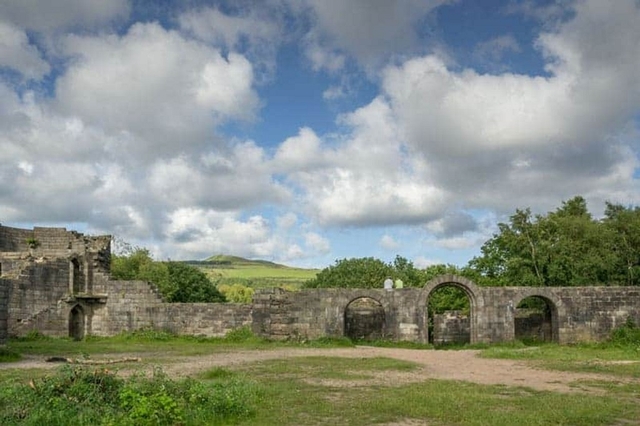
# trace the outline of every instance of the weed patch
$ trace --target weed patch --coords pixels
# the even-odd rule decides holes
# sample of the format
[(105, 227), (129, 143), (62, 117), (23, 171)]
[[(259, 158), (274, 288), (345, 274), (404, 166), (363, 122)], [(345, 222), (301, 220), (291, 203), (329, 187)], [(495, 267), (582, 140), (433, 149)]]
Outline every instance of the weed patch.
[(27, 384), (12, 382), (0, 389), (0, 421), (6, 425), (19, 424), (94, 425), (147, 425), (208, 424), (251, 416), (253, 412), (251, 404), (255, 390), (252, 383), (235, 379), (229, 381), (207, 384), (188, 379), (177, 381), (171, 380), (160, 370), (156, 369), (151, 378), (139, 375), (124, 379), (106, 369), (94, 369), (64, 366), (53, 375), (31, 380)]

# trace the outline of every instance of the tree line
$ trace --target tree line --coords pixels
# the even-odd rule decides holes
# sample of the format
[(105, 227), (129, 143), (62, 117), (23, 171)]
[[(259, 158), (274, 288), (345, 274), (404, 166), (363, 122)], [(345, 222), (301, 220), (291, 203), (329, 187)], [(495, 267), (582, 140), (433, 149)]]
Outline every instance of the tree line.
[(453, 265), (435, 265), (422, 269), (414, 267), (413, 263), (398, 255), (391, 264), (369, 257), (336, 260), (335, 264), (322, 270), (316, 278), (305, 283), (306, 288), (332, 287), (361, 288), (380, 288), (386, 277), (400, 278), (408, 287), (421, 287), (429, 280), (441, 274), (451, 273), (467, 277), (480, 285), (491, 286), (543, 286), (640, 285), (640, 208), (607, 203), (603, 219), (595, 219), (588, 210), (585, 199), (579, 195), (565, 202), (557, 209), (544, 215), (534, 215), (529, 208), (515, 211), (507, 223), (498, 223), (498, 232), (482, 245), (480, 254), (461, 267)]
[[(576, 196), (547, 214), (533, 214), (529, 208), (516, 210), (506, 223), (498, 223), (498, 231), (482, 245), (480, 254), (461, 267), (454, 265), (434, 265), (419, 269), (405, 257), (397, 256), (390, 264), (373, 257), (342, 259), (320, 271), (315, 278), (304, 283), (302, 288), (380, 288), (387, 277), (402, 280), (405, 287), (422, 287), (431, 279), (443, 274), (454, 274), (466, 277), (483, 286), (537, 286), (640, 285), (640, 208), (607, 203), (603, 217), (597, 219), (592, 216), (583, 197)], [(182, 262), (155, 262), (147, 249), (128, 247), (124, 254), (112, 255), (111, 274), (114, 279), (135, 279), (154, 282), (167, 302), (221, 302), (227, 300), (235, 302), (250, 302), (253, 290), (240, 285), (224, 287), (225, 294), (196, 266)], [(442, 291), (438, 304), (465, 309), (459, 293), (454, 289)]]

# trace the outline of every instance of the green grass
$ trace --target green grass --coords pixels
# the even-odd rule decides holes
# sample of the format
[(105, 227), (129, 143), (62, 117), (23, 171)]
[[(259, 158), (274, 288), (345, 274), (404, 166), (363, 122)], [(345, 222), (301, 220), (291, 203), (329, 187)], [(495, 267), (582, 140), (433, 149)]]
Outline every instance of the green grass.
[(515, 344), (511, 345), (498, 345), (489, 347), (482, 352), (481, 356), (488, 358), (527, 360), (543, 368), (564, 371), (597, 373), (640, 378), (640, 352), (635, 345), (611, 345), (604, 343), (572, 345), (545, 344), (536, 346), (527, 346)]
[(218, 255), (207, 259), (213, 264), (202, 263), (196, 264), (216, 285), (229, 284), (240, 284), (254, 288), (273, 287), (282, 287), (290, 289), (297, 289), (306, 281), (314, 278), (320, 270), (314, 269), (295, 268), (261, 260), (250, 260), (233, 256)]
[[(410, 362), (387, 358), (342, 358), (322, 356), (311, 356), (271, 360), (254, 363), (212, 368), (190, 382), (168, 381), (160, 375), (155, 384), (142, 380), (117, 389), (125, 395), (109, 403), (114, 410), (124, 404), (126, 410), (101, 413), (78, 411), (94, 405), (102, 410), (107, 404), (84, 404), (81, 395), (103, 398), (81, 387), (97, 382), (87, 379), (69, 381), (68, 374), (58, 377), (50, 370), (0, 369), (3, 386), (0, 392), (0, 416), (5, 424), (101, 424), (153, 424), (152, 415), (157, 412), (169, 424), (178, 417), (184, 425), (208, 424), (261, 425), (370, 425), (415, 420), (417, 424), (444, 425), (584, 425), (634, 424), (640, 416), (640, 384), (628, 380), (637, 376), (636, 364), (610, 364), (621, 379), (617, 381), (596, 380), (573, 382), (572, 387), (590, 392), (564, 393), (538, 391), (523, 387), (491, 386), (444, 380), (424, 380), (412, 383), (398, 382), (394, 377), (411, 377), (421, 366)], [(284, 346), (307, 347), (338, 347), (352, 345), (347, 339), (325, 339), (304, 343), (270, 342), (255, 338), (247, 329), (239, 329), (226, 338), (212, 339), (173, 336), (162, 332), (144, 331), (107, 338), (93, 338), (79, 342), (33, 335), (26, 339), (10, 341), (8, 348), (26, 356), (76, 354), (80, 356), (107, 356), (124, 352), (162, 353), (164, 363), (171, 357), (231, 350), (271, 349)], [(581, 371), (610, 372), (593, 368), (603, 362), (639, 359), (633, 346), (582, 345), (578, 346), (544, 345), (532, 348), (515, 343), (490, 347), (482, 351), (482, 356), (525, 360), (546, 368)], [(35, 380), (36, 387), (49, 383), (55, 391), (31, 411), (23, 409), (33, 396), (28, 383)], [(239, 415), (210, 417), (211, 404), (227, 404), (238, 409)], [(31, 421), (17, 422), (14, 416), (32, 412), (40, 416)], [(183, 399), (183, 394), (192, 396), (191, 400)], [(594, 393), (593, 389), (601, 389), (603, 394)], [(202, 393), (211, 397), (198, 399)]]
[[(381, 424), (411, 419), (430, 424), (485, 425), (600, 425), (633, 422), (640, 417), (640, 405), (637, 400), (589, 394), (567, 394), (537, 391), (522, 387), (490, 386), (443, 380), (427, 380), (414, 384), (359, 386), (340, 386), (340, 380), (361, 382), (376, 374), (383, 374), (394, 370), (409, 371), (416, 367), (410, 363), (401, 363), (383, 358), (357, 359), (311, 357), (269, 361), (242, 367), (242, 374), (253, 377), (263, 387), (262, 396), (256, 406), (261, 425), (328, 425), (337, 424), (364, 425)], [(324, 386), (308, 379), (320, 379), (331, 378), (333, 385)], [(244, 425), (256, 424), (254, 419), (239, 422)]]

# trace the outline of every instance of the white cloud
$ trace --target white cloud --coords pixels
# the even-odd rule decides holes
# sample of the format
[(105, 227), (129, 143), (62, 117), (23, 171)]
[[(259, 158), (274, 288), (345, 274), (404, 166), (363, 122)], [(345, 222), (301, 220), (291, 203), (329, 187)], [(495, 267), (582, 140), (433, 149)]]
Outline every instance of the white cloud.
[(210, 44), (223, 47), (227, 51), (242, 52), (251, 59), (253, 65), (268, 79), (274, 73), (277, 51), (284, 39), (283, 31), (284, 19), (280, 10), (276, 7), (271, 7), (267, 4), (255, 3), (249, 8), (243, 8), (240, 4), (234, 14), (224, 13), (215, 7), (204, 7), (187, 11), (181, 14), (177, 19), (182, 30)]
[[(557, 200), (581, 193), (588, 198), (600, 198), (604, 182), (611, 182), (605, 191), (625, 193), (627, 198), (637, 200), (638, 189), (632, 173), (638, 165), (637, 155), (631, 156), (619, 132), (620, 126), (633, 119), (640, 104), (640, 78), (636, 72), (640, 65), (640, 12), (633, 1), (621, 1), (610, 7), (596, 1), (576, 2), (576, 16), (553, 31), (541, 34), (537, 45), (546, 55), (550, 77), (536, 77), (507, 73), (496, 75), (481, 75), (472, 70), (452, 71), (435, 55), (408, 60), (400, 66), (388, 68), (384, 74), (383, 87), (409, 146), (421, 155), (431, 173), (429, 181), (440, 190), (457, 195), (467, 207), (488, 207), (502, 210), (534, 204), (544, 208), (557, 204)], [(594, 26), (603, 29), (594, 34)]]
[(329, 253), (331, 246), (329, 240), (314, 232), (309, 232), (304, 235), (305, 241), (305, 247), (306, 247), (315, 254), (325, 254)]
[(424, 176), (417, 172), (422, 166), (419, 160), (405, 154), (398, 143), (399, 137), (389, 106), (381, 99), (376, 99), (371, 104), (341, 118), (341, 122), (352, 130), (335, 148), (323, 145), (321, 139), (309, 129), (302, 129), (298, 136), (286, 140), (279, 148), (274, 159), (274, 169), (289, 171), (289, 183), (300, 189), (306, 213), (322, 224), (364, 226), (395, 223), (424, 223), (438, 215), (446, 200), (446, 194), (424, 180)]
[(417, 256), (413, 261), (415, 267), (419, 269), (424, 269), (430, 266), (443, 264), (446, 263), (440, 260), (427, 258), (423, 256)]
[(0, 21), (0, 69), (3, 67), (8, 67), (20, 73), (27, 79), (40, 79), (50, 71), (50, 66), (43, 58), (37, 47), (29, 43), (27, 35), (25, 31), (9, 23)]
[(410, 52), (420, 46), (416, 30), (417, 24), (430, 12), (447, 0), (433, 0), (429, 1), (419, 0), (398, 1), (376, 0), (352, 0), (347, 2), (339, 0), (308, 0), (316, 20), (316, 26), (310, 32), (312, 39), (307, 45), (309, 56), (316, 67), (323, 67), (333, 70), (341, 68), (343, 60), (339, 52), (345, 52), (354, 57), (367, 68), (374, 68), (398, 52)]
[(384, 235), (383, 235), (379, 242), (379, 245), (383, 248), (387, 250), (393, 250), (399, 248), (400, 246), (399, 242), (398, 242), (391, 236), (387, 234), (386, 234)]
[(63, 113), (78, 117), (84, 122), (101, 128), (125, 142), (120, 154), (135, 157), (140, 155), (173, 156), (202, 147), (211, 137), (211, 131), (214, 126), (228, 120), (252, 118), (258, 106), (257, 94), (253, 91), (251, 65), (241, 55), (231, 54), (225, 59), (220, 52), (201, 43), (186, 39), (176, 32), (165, 30), (157, 24), (134, 24), (125, 36), (91, 37), (69, 36), (65, 44), (65, 52), (75, 58), (67, 72), (58, 79), (56, 86), (57, 106)]

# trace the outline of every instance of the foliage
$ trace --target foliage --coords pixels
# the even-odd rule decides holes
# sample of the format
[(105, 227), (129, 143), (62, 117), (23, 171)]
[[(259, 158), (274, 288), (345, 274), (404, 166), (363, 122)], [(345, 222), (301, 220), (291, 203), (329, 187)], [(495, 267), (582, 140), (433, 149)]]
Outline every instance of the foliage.
[(12, 349), (2, 346), (0, 346), (0, 363), (7, 362), (13, 362), (18, 361), (23, 358), (22, 357), (18, 352)]
[(428, 302), (428, 311), (430, 315), (435, 314), (441, 314), (447, 311), (455, 310), (460, 311), (464, 314), (469, 314), (470, 307), (469, 298), (463, 290), (457, 287), (450, 285), (446, 285), (436, 289), (430, 294)]
[(588, 211), (585, 199), (578, 196), (563, 203), (561, 207), (545, 215), (533, 215), (529, 209), (517, 210), (507, 223), (499, 223), (499, 231), (481, 247), (482, 255), (471, 260), (468, 267), (480, 276), (479, 283), (497, 285), (556, 286), (611, 285), (640, 285), (640, 209), (608, 204), (604, 220), (595, 220)]
[(230, 331), (225, 335), (225, 340), (229, 342), (237, 343), (251, 341), (256, 339), (256, 337), (249, 326), (243, 326), (245, 327), (240, 327)]
[(39, 247), (40, 245), (40, 243), (38, 239), (31, 237), (26, 239), (27, 246), (32, 249), (35, 249)]
[(337, 260), (335, 264), (320, 271), (315, 278), (306, 282), (303, 287), (310, 288), (382, 288), (384, 280), (388, 277), (402, 280), (405, 287), (416, 287), (423, 286), (428, 280), (429, 272), (417, 269), (412, 262), (400, 256), (397, 256), (391, 264), (371, 257), (363, 258), (356, 258)]
[(609, 342), (614, 345), (627, 346), (632, 346), (640, 350), (640, 328), (636, 326), (636, 325), (632, 318), (628, 317), (624, 325), (613, 330), (611, 337)]
[(203, 272), (196, 268), (186, 264), (178, 262), (167, 262), (169, 280), (169, 285), (164, 289), (160, 289), (167, 297), (167, 301), (172, 302), (181, 302), (185, 303), (202, 302), (208, 303), (217, 302), (225, 302), (225, 297), (219, 292), (217, 288), (207, 277)]
[(28, 384), (12, 383), (5, 385), (0, 392), (0, 420), (5, 424), (106, 425), (110, 424), (137, 425), (209, 424), (225, 420), (242, 418), (253, 414), (249, 403), (253, 392), (251, 384), (234, 378), (230, 381), (203, 384), (190, 379), (172, 381), (159, 369), (154, 370), (152, 378), (138, 375), (125, 379), (106, 369), (93, 369), (65, 366), (54, 375), (32, 380)]
[(237, 303), (243, 303), (247, 304), (252, 302), (253, 295), (255, 291), (253, 288), (236, 283), (231, 285), (227, 284), (218, 285), (217, 287), (219, 291), (223, 294), (228, 302)]
[(156, 286), (167, 302), (182, 303), (190, 303), (199, 302), (208, 303), (225, 301), (224, 295), (219, 292), (217, 288), (200, 269), (181, 262), (163, 262), (155, 261), (148, 250), (143, 248), (134, 248), (121, 255), (112, 255), (111, 262), (111, 275), (113, 279), (130, 280), (141, 280), (151, 282)]
[(378, 259), (368, 257), (366, 258), (357, 258), (337, 260), (335, 264), (324, 269), (317, 274), (316, 278), (308, 281), (303, 286), (307, 288), (328, 288), (332, 287), (345, 288), (381, 288), (385, 279), (393, 275), (393, 267)]

